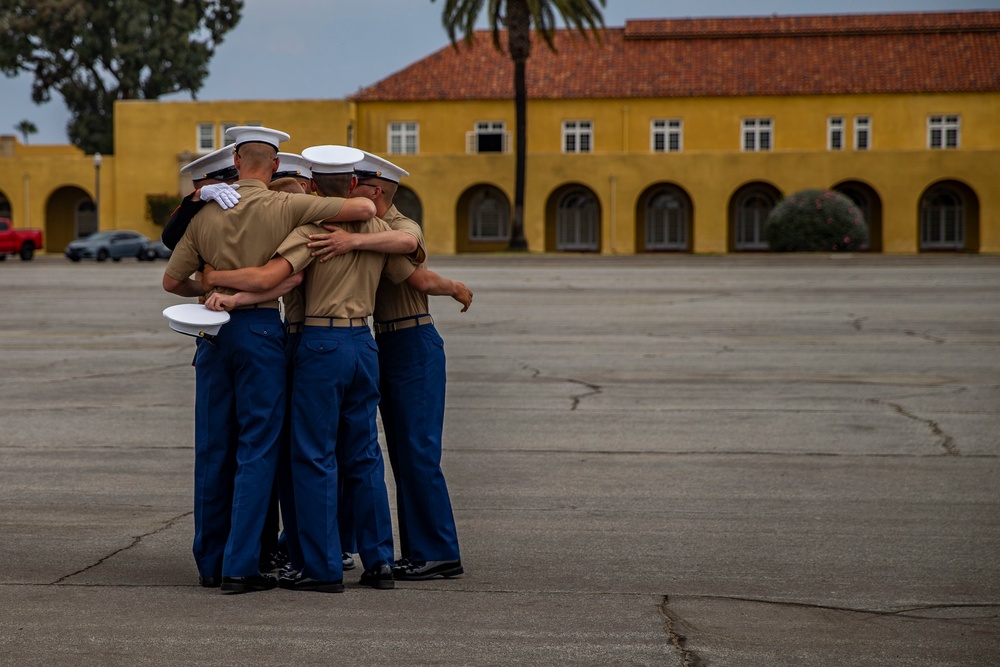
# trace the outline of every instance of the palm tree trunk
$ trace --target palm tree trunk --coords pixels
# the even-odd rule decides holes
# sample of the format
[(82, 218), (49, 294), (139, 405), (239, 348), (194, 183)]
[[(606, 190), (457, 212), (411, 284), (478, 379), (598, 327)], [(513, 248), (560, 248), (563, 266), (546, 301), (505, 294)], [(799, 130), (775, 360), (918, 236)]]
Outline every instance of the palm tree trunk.
[(508, 0), (505, 7), (506, 13), (504, 21), (508, 31), (508, 44), (509, 54), (514, 64), (514, 74), (516, 129), (515, 197), (510, 239), (508, 250), (523, 251), (528, 248), (524, 232), (524, 222), (523, 218), (527, 147), (526, 112), (527, 99), (526, 80), (526, 63), (531, 51), (531, 13), (527, 0)]
[(525, 60), (515, 60), (515, 89), (516, 139), (515, 194), (511, 234), (508, 250), (528, 250), (528, 245), (524, 233), (524, 222), (523, 217), (526, 170), (526, 136), (526, 104), (527, 98), (525, 76)]

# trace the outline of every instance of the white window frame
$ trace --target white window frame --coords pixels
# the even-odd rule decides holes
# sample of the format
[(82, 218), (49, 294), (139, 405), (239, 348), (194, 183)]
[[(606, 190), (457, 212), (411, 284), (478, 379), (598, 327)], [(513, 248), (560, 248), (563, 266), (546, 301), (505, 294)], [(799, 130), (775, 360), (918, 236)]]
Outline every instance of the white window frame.
[(232, 122), (224, 122), (220, 123), (219, 130), (219, 139), (218, 146), (220, 147), (225, 146), (227, 142), (226, 135), (227, 130), (233, 127), (238, 127), (240, 123)]
[[(415, 154), (419, 153), (419, 123), (416, 121), (392, 121), (387, 124), (387, 154)], [(394, 139), (398, 140), (398, 146), (394, 146)]]
[[(920, 249), (949, 249), (960, 250), (965, 248), (965, 226), (967, 213), (964, 201), (960, 194), (949, 188), (929, 193), (921, 204), (920, 221)], [(930, 203), (940, 194), (945, 194), (955, 201), (955, 205), (944, 207), (934, 206)], [(954, 222), (954, 228), (951, 236), (948, 236), (948, 220), (950, 216)]]
[[(600, 214), (596, 195), (588, 189), (578, 188), (564, 194), (557, 203), (556, 226), (556, 251), (596, 251), (600, 249)], [(587, 204), (587, 206), (566, 206), (571, 198), (577, 198)]]
[[(664, 118), (662, 119), (652, 119), (650, 123), (650, 151), (654, 153), (667, 152), (681, 152), (683, 149), (683, 123), (682, 119), (674, 118)], [(662, 140), (662, 148), (657, 149), (657, 138)], [(672, 143), (673, 139), (675, 142), (675, 147)]]
[[(681, 193), (673, 188), (664, 188), (653, 194), (649, 199), (644, 208), (645, 224), (645, 251), (676, 250), (684, 251), (688, 249), (688, 233), (690, 208)], [(677, 206), (672, 208), (671, 206), (654, 208), (652, 204), (661, 198), (672, 200)]]
[[(751, 118), (743, 118), (741, 124), (741, 133), (740, 140), (741, 150), (745, 152), (767, 152), (773, 150), (774, 146), (774, 122), (772, 117), (753, 117)], [(765, 136), (767, 140), (767, 147), (762, 149), (761, 145)], [(749, 146), (748, 141), (748, 132), (753, 141), (753, 147)]]
[[(567, 154), (574, 153), (578, 154), (585, 153), (591, 153), (594, 151), (593, 130), (593, 120), (564, 120), (562, 124), (562, 153)], [(566, 143), (572, 138), (573, 147), (569, 148)], [(585, 142), (587, 146), (585, 150), (582, 146)]]
[[(475, 125), (475, 129), (466, 133), (466, 154), (494, 153), (505, 154), (510, 152), (510, 133), (506, 129), (505, 121), (476, 121)], [(499, 151), (479, 151), (479, 138), (485, 135), (500, 135), (501, 143), (501, 147)]]
[[(859, 115), (854, 117), (853, 126), (853, 148), (857, 151), (866, 151), (871, 149), (872, 139), (872, 120), (870, 115)], [(862, 135), (864, 138), (864, 143), (862, 146)]]
[[(927, 133), (928, 148), (934, 150), (954, 150), (960, 147), (961, 116), (957, 114), (936, 114), (928, 116)], [(950, 132), (953, 136), (953, 140), (949, 136)]]
[(827, 149), (830, 151), (841, 151), (845, 150), (845, 130), (846, 128), (844, 116), (829, 116), (827, 122)]
[[(734, 231), (734, 246), (737, 251), (756, 250), (768, 250), (768, 245), (764, 237), (764, 227), (767, 217), (776, 204), (770, 195), (759, 189), (753, 189), (743, 193), (737, 201), (736, 206), (736, 227)], [(756, 206), (757, 202), (764, 202), (767, 206)], [(767, 214), (762, 214), (764, 208), (768, 209)], [(745, 217), (747, 214), (754, 214), (750, 217)]]
[(196, 152), (200, 154), (206, 154), (216, 150), (216, 146), (215, 123), (198, 123), (196, 127)]
[[(483, 188), (474, 194), (469, 203), (469, 228), (468, 241), (473, 242), (499, 242), (508, 241), (510, 237), (510, 229), (511, 219), (509, 202), (503, 197), (502, 193), (494, 192), (489, 189)], [(487, 234), (483, 232), (482, 205), (488, 199), (497, 202), (497, 229), (495, 234)]]

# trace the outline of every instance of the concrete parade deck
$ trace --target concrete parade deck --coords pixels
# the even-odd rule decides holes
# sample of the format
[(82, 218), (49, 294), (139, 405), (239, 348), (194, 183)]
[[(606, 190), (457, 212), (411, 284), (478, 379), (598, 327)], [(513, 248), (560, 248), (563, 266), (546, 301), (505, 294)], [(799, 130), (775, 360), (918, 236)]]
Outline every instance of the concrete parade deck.
[(998, 664), (1000, 645), (1000, 257), (963, 255), (881, 256), (612, 256), (519, 255), (434, 257), (430, 268), (468, 284), (477, 296), (468, 314), (447, 298), (433, 297), (431, 308), (446, 343), (449, 365), (444, 465), (452, 495), (467, 574), (457, 580), (397, 583), (395, 591), (359, 587), (360, 568), (347, 573), (345, 595), (271, 591), (232, 596), (199, 587), (192, 556), (193, 340), (170, 331), (160, 311), (179, 300), (159, 287), (165, 263), (71, 263), (55, 255), (0, 263), (0, 554), (0, 665), (572, 665), (961, 666)]

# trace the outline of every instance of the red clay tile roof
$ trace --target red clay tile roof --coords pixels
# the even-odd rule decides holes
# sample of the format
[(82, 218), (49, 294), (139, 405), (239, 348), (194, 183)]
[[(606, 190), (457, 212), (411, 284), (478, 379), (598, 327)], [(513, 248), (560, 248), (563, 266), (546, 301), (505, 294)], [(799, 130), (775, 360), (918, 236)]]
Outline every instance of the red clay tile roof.
[[(969, 92), (1000, 91), (1000, 11), (957, 12), (729, 18), (629, 20), (624, 28), (607, 28), (600, 44), (565, 29), (556, 32), (556, 54), (537, 39), (527, 65), (528, 98), (543, 99), (902, 93)], [(462, 42), (457, 50), (449, 45), (350, 97), (358, 101), (405, 101), (513, 99), (513, 65), (505, 54), (495, 51), (489, 31), (478, 31), (471, 47)]]

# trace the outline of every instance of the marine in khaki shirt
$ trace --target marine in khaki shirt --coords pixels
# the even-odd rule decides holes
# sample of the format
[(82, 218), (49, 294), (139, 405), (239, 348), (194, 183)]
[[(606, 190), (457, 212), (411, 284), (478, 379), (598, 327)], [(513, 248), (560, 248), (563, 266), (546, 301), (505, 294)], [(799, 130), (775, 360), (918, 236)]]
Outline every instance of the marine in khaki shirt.
[[(291, 231), (301, 224), (327, 219), (343, 220), (355, 215), (363, 215), (350, 206), (344, 211), (345, 200), (337, 198), (323, 198), (306, 195), (270, 191), (262, 180), (242, 178), (239, 182), (241, 199), (237, 207), (225, 211), (217, 206), (207, 206), (197, 214), (173, 253), (166, 269), (164, 288), (178, 294), (166, 281), (167, 276), (178, 283), (187, 284), (189, 276), (206, 263), (219, 270), (228, 270), (258, 266), (267, 262)], [(192, 292), (181, 296), (200, 296), (202, 292), (200, 285), (190, 280)]]
[[(285, 405), (284, 338), (275, 301), (268, 308), (237, 311), (216, 337), (217, 346), (200, 342), (196, 357), (195, 432), (195, 537), (193, 549), (202, 587), (221, 587), (224, 593), (241, 593), (272, 589), (278, 582), (258, 571), (264, 517), (271, 494)], [(300, 224), (321, 219), (345, 220), (370, 219), (375, 212), (372, 203), (358, 207), (347, 201), (271, 192), (265, 185), (277, 166), (277, 142), (289, 139), (286, 134), (267, 128), (232, 128), (239, 131), (234, 162), (241, 175), (242, 206), (227, 210), (208, 205), (196, 215), (168, 264), (162, 280), (165, 289), (181, 296), (203, 296), (202, 285), (189, 277), (205, 260), (230, 269), (256, 265), (267, 260), (290, 231)]]
[[(427, 310), (427, 299), (420, 289), (413, 290), (415, 275), (433, 276), (437, 291), (427, 293), (448, 294), (463, 304), (463, 313), (471, 305), (472, 293), (464, 284), (446, 279), (420, 265), (405, 284), (381, 283), (377, 294), (374, 327), (377, 338), (380, 373), (380, 410), (396, 488), (401, 555), (392, 571), (395, 579), (418, 580), (459, 577), (463, 572), (454, 515), (441, 465), (441, 439), (444, 415), (446, 360), (442, 341)], [(357, 249), (380, 248), (410, 254), (415, 264), (423, 264), (426, 256), (422, 232), (416, 223), (404, 217), (391, 203), (401, 177), (408, 175), (404, 170), (382, 158), (368, 153), (354, 168), (358, 181), (350, 196), (372, 198), (379, 214), (394, 231), (364, 235), (346, 233), (339, 229), (324, 239), (314, 234), (314, 246), (337, 253), (337, 247)]]
[[(374, 315), (374, 322), (381, 323), (429, 313), (427, 295), (408, 284), (383, 281), (378, 285)], [(416, 223), (402, 215), (393, 204), (385, 213), (383, 219), (390, 229), (411, 234), (417, 239), (419, 260), (414, 263), (426, 269), (426, 249), (422, 231)]]

